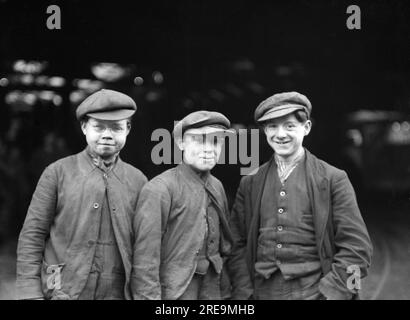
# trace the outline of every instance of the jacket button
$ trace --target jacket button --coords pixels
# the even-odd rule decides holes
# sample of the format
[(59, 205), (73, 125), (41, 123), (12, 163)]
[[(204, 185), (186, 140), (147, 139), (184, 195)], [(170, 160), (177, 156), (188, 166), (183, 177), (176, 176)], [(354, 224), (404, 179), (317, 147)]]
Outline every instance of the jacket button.
[(284, 211), (283, 208), (279, 208), (278, 211), (281, 215)]
[(97, 209), (99, 208), (99, 204), (98, 203), (94, 203), (93, 206), (96, 210)]
[(282, 226), (278, 226), (277, 229), (278, 231), (282, 231), (283, 229), (283, 227)]
[(282, 244), (278, 243), (280, 244), (277, 244), (277, 248), (279, 249), (282, 248)]
[(281, 191), (280, 194), (280, 196), (284, 197), (286, 195), (285, 191)]

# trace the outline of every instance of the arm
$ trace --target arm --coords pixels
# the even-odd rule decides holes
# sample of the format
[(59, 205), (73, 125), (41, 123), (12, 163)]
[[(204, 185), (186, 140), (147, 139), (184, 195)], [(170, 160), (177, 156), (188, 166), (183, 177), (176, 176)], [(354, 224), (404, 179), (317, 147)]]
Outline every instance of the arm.
[(350, 266), (357, 266), (360, 270), (360, 277), (364, 278), (370, 265), (371, 258), (373, 249), (369, 235), (358, 206), (354, 190), (345, 171), (332, 182), (332, 196), (331, 200), (333, 216), (335, 253), (332, 263), (330, 272), (321, 279), (319, 287), (321, 292), (329, 299), (351, 299), (353, 294), (358, 294), (357, 288), (348, 288), (349, 277), (355, 276), (351, 273), (346, 272)]
[(41, 282), (41, 268), (45, 245), (45, 239), (49, 236), (50, 226), (54, 218), (56, 205), (57, 191), (57, 179), (54, 166), (48, 166), (45, 170), (40, 178), (37, 186), (32, 198), (24, 224), (19, 237), (17, 251), (17, 274), (16, 281), (17, 295), (18, 299), (32, 299), (43, 298)]
[(131, 288), (134, 300), (146, 300), (161, 299), (160, 267), (161, 261), (161, 242), (163, 226), (170, 211), (171, 198), (167, 188), (163, 182), (157, 179), (155, 182), (148, 182), (143, 188), (140, 194), (137, 206), (136, 214), (133, 223), (135, 238), (133, 257), (133, 265), (131, 277)]
[(245, 214), (244, 193), (246, 193), (244, 179), (243, 177), (237, 192), (231, 215), (230, 223), (232, 234), (233, 234), (234, 244), (231, 256), (228, 260), (228, 269), (232, 286), (232, 299), (249, 299), (253, 292), (253, 287), (246, 261), (247, 239), (247, 232), (245, 220)]

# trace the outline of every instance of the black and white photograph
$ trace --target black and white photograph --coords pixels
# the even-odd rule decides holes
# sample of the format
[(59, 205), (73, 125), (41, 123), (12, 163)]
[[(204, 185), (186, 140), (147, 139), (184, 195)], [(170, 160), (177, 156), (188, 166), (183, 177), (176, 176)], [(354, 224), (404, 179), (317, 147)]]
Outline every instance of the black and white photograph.
[[(410, 3), (404, 0), (342, 1), (333, 0), (251, 1), (57, 1), (0, 0), (0, 300), (157, 300), (148, 311), (158, 318), (239, 315), (257, 316), (258, 300), (410, 300)], [(194, 305), (186, 300), (203, 301)]]

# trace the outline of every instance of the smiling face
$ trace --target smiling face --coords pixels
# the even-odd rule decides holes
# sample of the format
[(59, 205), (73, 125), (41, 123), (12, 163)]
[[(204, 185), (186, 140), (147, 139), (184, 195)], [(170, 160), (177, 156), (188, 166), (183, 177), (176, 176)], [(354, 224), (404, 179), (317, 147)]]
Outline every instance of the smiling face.
[(302, 122), (296, 118), (294, 113), (279, 118), (273, 119), (264, 124), (264, 131), (266, 135), (267, 141), (278, 157), (284, 160), (290, 160), (300, 152), (303, 147), (302, 144), (305, 136), (309, 134), (311, 127), (311, 121), (309, 120)]
[(183, 156), (184, 162), (190, 166), (196, 171), (202, 172), (211, 170), (216, 164), (220, 156), (224, 139), (222, 135), (218, 133), (205, 134), (195, 133), (191, 133), (194, 131), (187, 130), (184, 135), (182, 140), (177, 141), (179, 148), (184, 151)]
[(128, 119), (115, 121), (113, 120), (101, 120), (93, 118), (88, 118), (88, 121), (82, 122), (81, 127), (83, 132), (86, 137), (87, 143), (92, 152), (104, 159), (107, 159), (113, 156), (117, 153), (125, 146), (126, 138), (130, 130), (130, 123)]

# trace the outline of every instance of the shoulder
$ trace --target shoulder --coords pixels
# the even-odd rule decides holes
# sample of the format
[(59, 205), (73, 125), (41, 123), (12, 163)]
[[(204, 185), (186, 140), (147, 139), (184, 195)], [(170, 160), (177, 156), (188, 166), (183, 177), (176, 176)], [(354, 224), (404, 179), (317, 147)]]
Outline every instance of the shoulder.
[(318, 158), (312, 154), (309, 154), (310, 161), (312, 161), (319, 172), (321, 173), (331, 181), (337, 181), (341, 179), (347, 178), (347, 174), (345, 171), (334, 166), (325, 161)]
[(177, 183), (176, 170), (175, 166), (174, 168), (169, 169), (154, 177), (149, 181), (148, 181), (144, 187), (144, 189), (160, 192), (168, 192), (176, 187)]
[(48, 173), (53, 172), (57, 173), (66, 170), (71, 170), (69, 169), (77, 164), (79, 154), (75, 154), (60, 159), (55, 161), (50, 164), (45, 168), (44, 173)]
[(257, 181), (263, 177), (265, 175), (268, 168), (271, 162), (271, 160), (269, 160), (254, 170), (248, 175), (246, 175), (242, 177), (240, 182), (240, 186), (244, 187), (250, 185), (252, 182)]
[(137, 168), (126, 162), (122, 161), (122, 163), (125, 173), (127, 177), (145, 184), (148, 180), (146, 176), (142, 173), (142, 171)]

